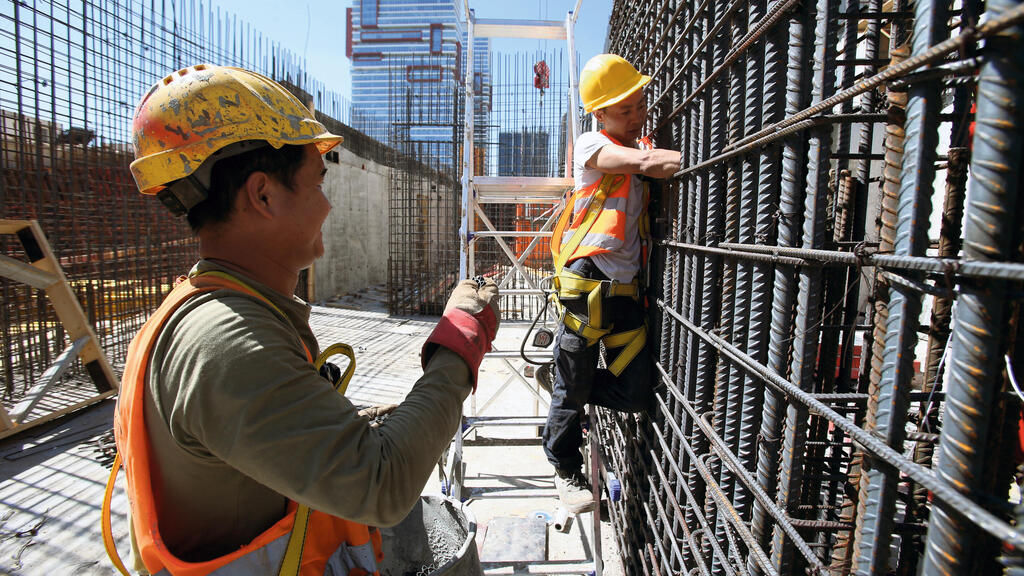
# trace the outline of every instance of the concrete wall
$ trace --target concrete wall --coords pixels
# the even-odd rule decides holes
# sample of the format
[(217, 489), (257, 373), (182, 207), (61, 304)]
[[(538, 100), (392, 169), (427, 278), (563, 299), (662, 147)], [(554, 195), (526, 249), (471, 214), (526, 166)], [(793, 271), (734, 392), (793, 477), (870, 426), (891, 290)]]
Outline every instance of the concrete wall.
[(337, 149), (340, 161), (336, 163), (325, 157), (327, 171), (324, 182), (324, 190), (333, 207), (322, 229), (326, 254), (313, 265), (314, 284), (312, 301), (326, 300), (338, 295), (363, 289), (373, 285), (386, 283), (389, 252), (389, 195), (391, 176), (391, 168), (357, 155), (341, 145)]

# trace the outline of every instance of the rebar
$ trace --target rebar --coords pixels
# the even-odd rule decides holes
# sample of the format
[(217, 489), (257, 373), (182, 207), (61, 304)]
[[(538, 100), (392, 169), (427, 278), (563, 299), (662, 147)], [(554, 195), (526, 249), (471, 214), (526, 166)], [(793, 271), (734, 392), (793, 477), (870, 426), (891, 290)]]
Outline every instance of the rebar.
[[(359, 132), (375, 132), (372, 123), (352, 112), (350, 103), (307, 74), (301, 59), (243, 21), (196, 0), (170, 3), (129, 0), (121, 2), (51, 0), (43, 2), (8, 2), (0, 12), (0, 150), (0, 217), (7, 219), (37, 219), (49, 242), (115, 370), (119, 370), (130, 339), (180, 276), (199, 258), (197, 243), (184, 220), (173, 218), (156, 200), (139, 194), (128, 167), (132, 159), (132, 115), (139, 98), (170, 71), (205, 62), (248, 68), (276, 80), (313, 107), (329, 129), (346, 137), (342, 146), (382, 165), (387, 157), (385, 146)], [(64, 347), (65, 332), (41, 292), (0, 277), (0, 384), (8, 410), (17, 404)], [(75, 404), (83, 393), (75, 387), (92, 385), (78, 361), (52, 395), (55, 403)], [(0, 253), (19, 259), (25, 254), (17, 239), (5, 235), (0, 241)]]
[[(978, 80), (976, 125), (970, 169), (973, 175), (968, 187), (963, 243), (964, 257), (984, 261), (1006, 261), (1013, 253), (1013, 223), (1019, 191), (1019, 172), (1022, 147), (1022, 114), (1024, 95), (1019, 80), (1024, 72), (1024, 27), (1015, 26), (990, 39)], [(985, 453), (988, 420), (994, 409), (993, 398), (1003, 385), (1003, 365), (999, 360), (1005, 347), (1006, 282), (998, 281), (963, 283), (954, 316), (949, 361), (946, 410), (939, 442), (939, 477), (967, 494), (984, 487)], [(924, 575), (945, 574), (961, 571), (980, 562), (976, 557), (979, 530), (953, 510), (933, 510), (926, 545)], [(994, 17), (1022, 8), (1016, 1), (994, 0), (985, 5)]]
[[(1020, 97), (1023, 4), (1009, 1), (979, 3), (844, 1), (684, 2), (616, 1), (608, 46), (650, 73), (648, 131), (655, 143), (682, 151), (680, 167), (654, 220), (664, 219), (654, 244), (659, 283), (652, 286), (650, 315), (661, 388), (655, 413), (636, 418), (603, 412), (601, 423), (636, 436), (609, 435), (609, 442), (642, 445), (640, 461), (629, 460), (617, 445), (605, 449), (617, 458), (617, 475), (644, 491), (616, 505), (613, 520), (635, 553), (624, 550), (626, 573), (722, 574), (743, 573), (911, 574), (925, 561), (925, 573), (993, 573), (1001, 545), (1007, 565), (1018, 566), (1024, 534), (1009, 518), (1007, 439), (1018, 409), (1002, 392), (1015, 349), (1024, 269), (1019, 244)], [(936, 182), (945, 182), (941, 221), (932, 215)], [(972, 104), (977, 102), (977, 121), (971, 138)]]

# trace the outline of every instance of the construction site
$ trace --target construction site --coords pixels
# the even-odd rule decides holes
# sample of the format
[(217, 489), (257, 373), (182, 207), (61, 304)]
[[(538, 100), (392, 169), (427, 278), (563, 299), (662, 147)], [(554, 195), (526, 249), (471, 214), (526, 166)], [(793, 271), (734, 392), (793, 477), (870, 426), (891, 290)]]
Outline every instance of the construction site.
[[(1024, 575), (1024, 400), (1015, 352), (1024, 350), (1024, 201), (1024, 1), (1003, 0), (613, 0), (603, 50), (621, 56), (650, 78), (643, 91), (648, 112), (642, 133), (657, 148), (681, 153), (676, 173), (651, 182), (644, 321), (655, 403), (633, 414), (590, 405), (582, 416), (584, 468), (598, 506), (576, 515), (563, 508), (541, 438), (553, 396), (536, 374), (553, 363), (561, 323), (553, 283), (552, 232), (574, 191), (573, 150), (580, 135), (603, 128), (580, 100), (580, 71), (593, 55), (578, 51), (580, 0), (552, 20), (479, 19), (470, 0), (458, 0), (458, 53), (428, 47), (385, 60), (387, 97), (372, 115), (333, 91), (273, 36), (205, 1), (13, 0), (0, 11), (0, 575), (117, 574), (101, 535), (101, 506), (115, 456), (113, 420), (130, 340), (199, 258), (199, 241), (186, 222), (135, 186), (132, 118), (141, 97), (170, 72), (203, 63), (249, 69), (282, 85), (343, 143), (324, 155), (323, 191), (333, 208), (322, 228), (324, 255), (300, 275), (295, 295), (313, 306), (308, 323), (321, 348), (340, 341), (352, 346), (355, 369), (345, 395), (356, 407), (401, 403), (423, 373), (419, 354), (460, 280), (495, 281), (501, 322), (455, 433), (413, 514), (420, 524), (384, 529), (384, 556), (402, 557), (404, 541), (431, 541), (405, 562), (382, 565), (379, 575), (618, 574), (634, 576), (847, 575)], [(128, 497), (121, 483), (110, 496), (112, 539), (126, 564), (131, 546)], [(522, 52), (488, 52), (485, 71), (474, 51), (486, 38), (526, 40)], [(347, 25), (369, 26), (363, 0), (354, 0)], [(439, 545), (436, 514), (455, 509)], [(603, 341), (601, 367), (613, 364)]]

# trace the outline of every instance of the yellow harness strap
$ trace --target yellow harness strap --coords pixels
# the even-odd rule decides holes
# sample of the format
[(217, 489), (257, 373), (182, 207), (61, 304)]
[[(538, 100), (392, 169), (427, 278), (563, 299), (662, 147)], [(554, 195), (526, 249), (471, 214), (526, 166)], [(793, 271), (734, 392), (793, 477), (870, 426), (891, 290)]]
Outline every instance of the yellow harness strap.
[[(623, 183), (625, 176), (606, 174), (602, 178), (597, 191), (591, 201), (583, 220), (571, 237), (567, 245), (561, 246), (554, 262), (554, 266), (556, 275), (560, 273), (564, 267), (568, 258), (573, 254), (593, 226), (601, 212), (610, 190), (615, 189)], [(566, 206), (567, 218), (572, 218), (572, 207)]]
[(646, 323), (639, 328), (607, 336), (603, 339), (606, 348), (611, 349), (625, 347), (619, 354), (616, 359), (608, 368), (615, 376), (619, 376), (630, 362), (634, 359), (646, 343), (646, 338), (647, 328)]
[[(607, 348), (624, 348), (608, 369), (617, 377), (639, 352), (646, 342), (646, 324), (640, 328), (616, 334), (609, 335), (614, 327), (603, 327), (603, 298), (625, 296), (639, 301), (640, 289), (637, 280), (627, 284), (586, 278), (564, 268), (567, 260), (579, 246), (598, 218), (610, 191), (622, 185), (625, 175), (605, 174), (602, 179), (582, 221), (566, 245), (562, 246), (554, 256), (555, 276), (553, 280), (555, 291), (550, 298), (560, 320), (567, 328), (585, 339), (589, 348), (602, 340)], [(586, 295), (588, 315), (586, 321), (568, 310), (560, 301), (578, 299)], [(638, 224), (640, 237), (644, 242), (649, 236), (649, 222), (646, 211), (648, 188), (645, 181), (643, 203), (645, 208)], [(567, 206), (564, 218), (572, 218), (572, 206)], [(565, 223), (560, 221), (554, 233), (560, 235)]]
[[(297, 576), (299, 573), (311, 509), (307, 506), (300, 504), (297, 508), (293, 527), (278, 576)], [(339, 394), (344, 395), (355, 369), (355, 355), (351, 346), (343, 343), (336, 343), (321, 352), (314, 363), (314, 367), (319, 370), (330, 356), (337, 355), (344, 355), (349, 359), (349, 363), (335, 387)]]

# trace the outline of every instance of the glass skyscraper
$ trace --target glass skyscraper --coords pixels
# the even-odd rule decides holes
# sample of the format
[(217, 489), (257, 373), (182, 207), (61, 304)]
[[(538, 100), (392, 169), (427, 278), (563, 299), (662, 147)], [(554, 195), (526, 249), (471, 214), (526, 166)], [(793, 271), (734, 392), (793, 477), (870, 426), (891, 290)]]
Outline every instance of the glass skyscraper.
[[(452, 156), (458, 148), (451, 144), (464, 138), (461, 126), (464, 107), (461, 84), (464, 80), (467, 36), (465, 28), (465, 12), (462, 0), (357, 0), (347, 14), (347, 55), (351, 59), (353, 114), (366, 119), (369, 126), (376, 126), (379, 133), (369, 134), (407, 154), (436, 157), (441, 164), (453, 166)], [(488, 38), (477, 38), (473, 49), (476, 134), (485, 135), (490, 109), (490, 42)]]

